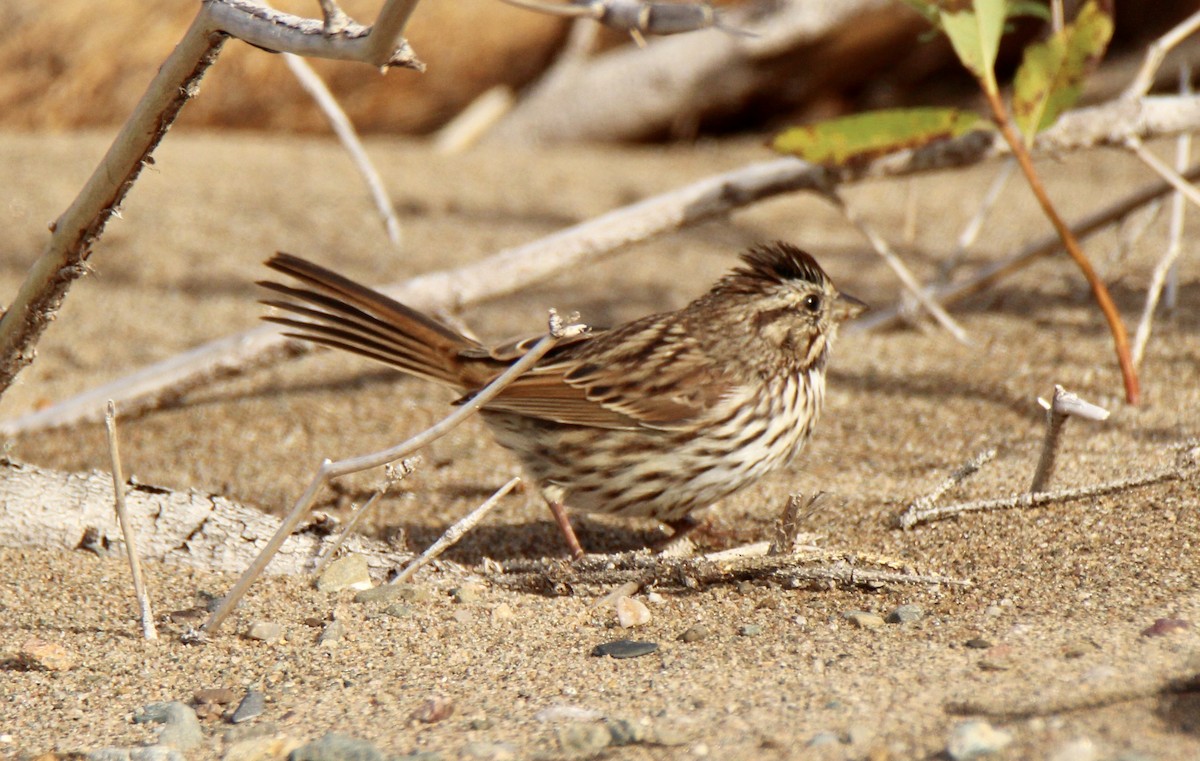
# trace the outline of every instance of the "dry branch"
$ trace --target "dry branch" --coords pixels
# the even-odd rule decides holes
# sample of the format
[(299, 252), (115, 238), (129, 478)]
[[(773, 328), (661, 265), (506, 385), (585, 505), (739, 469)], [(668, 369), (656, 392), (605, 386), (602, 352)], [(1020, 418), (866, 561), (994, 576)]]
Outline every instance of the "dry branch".
[(499, 572), (489, 577), (492, 582), (508, 588), (545, 594), (599, 593), (615, 585), (633, 582), (642, 587), (651, 586), (661, 589), (694, 589), (713, 584), (729, 584), (747, 580), (773, 580), (794, 588), (808, 581), (877, 588), (888, 584), (912, 584), (970, 586), (970, 581), (933, 574), (918, 573), (873, 556), (838, 551), (812, 550), (776, 555), (766, 555), (767, 543), (760, 543), (762, 552), (717, 560), (713, 556), (677, 557), (638, 551), (615, 555), (587, 556), (571, 562), (559, 559), (520, 560), (507, 562)]
[[(279, 519), (222, 497), (194, 490), (178, 491), (135, 483), (126, 486), (126, 506), (139, 539), (139, 549), (144, 559), (185, 565), (213, 572), (238, 572), (247, 566), (279, 525)], [(119, 546), (122, 536), (113, 515), (112, 476), (106, 473), (65, 473), (0, 459), (0, 542), (1, 547), (42, 547), (73, 551), (90, 528), (100, 531), (100, 545)], [(333, 540), (329, 537), (301, 532), (288, 538), (270, 569), (273, 573), (299, 574), (308, 570)], [(363, 555), (379, 577), (413, 557), (381, 542), (355, 536), (347, 541), (348, 550)]]
[[(670, 131), (684, 115), (741, 107), (749, 96), (773, 77), (781, 76), (777, 68), (788, 65), (781, 53), (818, 39), (863, 14), (888, 12), (889, 0), (842, 0), (822, 3), (783, 3), (761, 18), (753, 18), (754, 10), (726, 12), (724, 26), (754, 33), (753, 37), (732, 35), (717, 28), (654, 40), (645, 48), (618, 48), (541, 81), (488, 137), (498, 142), (587, 141), (613, 141), (637, 139)], [(798, 74), (793, 66), (789, 75), (795, 87)]]
[(1117, 493), (1160, 483), (1188, 480), (1194, 476), (1196, 468), (1192, 466), (1174, 468), (1129, 478), (1113, 480), (1084, 487), (1048, 492), (1025, 492), (1008, 497), (968, 502), (917, 510), (908, 509), (897, 521), (900, 528), (909, 529), (919, 524), (932, 522), (973, 512), (978, 512), (1036, 507)]

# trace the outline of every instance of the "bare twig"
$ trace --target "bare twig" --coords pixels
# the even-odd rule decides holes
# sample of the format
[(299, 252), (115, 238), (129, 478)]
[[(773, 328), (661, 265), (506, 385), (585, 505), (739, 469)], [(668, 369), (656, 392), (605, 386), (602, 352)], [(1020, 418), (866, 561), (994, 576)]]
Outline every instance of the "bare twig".
[(352, 161), (362, 176), (382, 219), (390, 241), (398, 247), (401, 242), (401, 228), (392, 203), (381, 176), (369, 157), (350, 120), (320, 77), (304, 59), (288, 52), (283, 56), (286, 63), (303, 88), (307, 91), (327, 118), (334, 132), (350, 156)]
[[(1005, 259), (982, 266), (969, 276), (955, 283), (927, 287), (925, 291), (942, 303), (951, 303), (981, 291), (993, 283), (1041, 258), (1061, 250), (1063, 241), (1055, 234), (1045, 236)], [(1172, 186), (1164, 181), (1145, 186), (1104, 208), (1085, 217), (1070, 228), (1078, 238), (1084, 239), (1172, 191)], [(890, 325), (900, 319), (906, 308), (902, 303), (890, 308), (873, 311), (849, 323), (843, 330), (854, 332)], [(1200, 178), (1200, 165), (1195, 165), (1182, 175), (1189, 180)], [(0, 423), (0, 433), (4, 429)]]
[(1177, 171), (1173, 169), (1148, 149), (1144, 145), (1139, 138), (1132, 136), (1126, 139), (1125, 143), (1139, 158), (1144, 163), (1170, 184), (1178, 192), (1194, 205), (1200, 206), (1200, 190)]
[(587, 326), (566, 323), (551, 309), (548, 333), (507, 369), (443, 420), (399, 445), (379, 452), (334, 462), (327, 460), (320, 466), (307, 488), (281, 523), (279, 528), (239, 579), (203, 627), (206, 633), (212, 634), (228, 616), (256, 578), (260, 575), (279, 548), (307, 513), (317, 494), (324, 485), (334, 478), (386, 464), (409, 455), (457, 427), (532, 366), (561, 340), (585, 331)]
[(824, 194), (841, 212), (846, 219), (858, 229), (898, 277), (903, 285), (934, 318), (959, 342), (969, 344), (966, 331), (947, 313), (943, 307), (931, 298), (889, 245), (866, 220), (847, 204), (844, 197), (832, 186), (825, 190)]
[(1039, 397), (1038, 402), (1047, 411), (1047, 428), (1038, 462), (1029, 489), (1031, 493), (1040, 493), (1045, 491), (1054, 470), (1062, 429), (1068, 417), (1075, 416), (1096, 421), (1106, 420), (1109, 416), (1109, 411), (1082, 400), (1056, 383), (1052, 400), (1048, 402)]
[(511, 110), (515, 102), (515, 95), (510, 86), (501, 84), (493, 87), (477, 97), (464, 109), (433, 136), (434, 149), (440, 154), (453, 154), (460, 153), (479, 142), (489, 129)]
[(964, 227), (957, 238), (955, 248), (939, 267), (942, 280), (949, 280), (953, 272), (959, 265), (969, 249), (976, 241), (986, 220), (1012, 175), (1017, 163), (1011, 157), (1002, 163), (980, 203), (976, 212)]
[(152, 607), (142, 573), (137, 546), (137, 536), (126, 507), (124, 481), (118, 443), (115, 404), (110, 401), (107, 406), (105, 422), (112, 466), (115, 511), (124, 537), (136, 598), (139, 608), (144, 638), (148, 640), (157, 640), (157, 634), (153, 618)]
[(669, 35), (697, 31), (711, 27), (724, 28), (711, 4), (706, 2), (683, 2), (679, 3), (647, 2), (640, 0), (587, 0), (583, 2), (544, 2), (540, 0), (502, 0), (509, 4), (523, 9), (551, 15), (577, 19), (590, 19), (611, 28), (631, 33), (643, 46), (642, 35)]
[(328, 565), (337, 555), (340, 549), (348, 538), (353, 535), (358, 525), (374, 506), (390, 488), (413, 472), (416, 464), (420, 458), (406, 458), (397, 466), (387, 466), (383, 482), (361, 508), (355, 512), (331, 546), (325, 553), (313, 570), (313, 576), (319, 576)]
[(1121, 97), (1128, 99), (1134, 99), (1145, 95), (1153, 85), (1157, 72), (1162, 65), (1168, 52), (1193, 33), (1200, 29), (1200, 11), (1197, 11), (1160, 37), (1148, 46), (1145, 59), (1141, 68)]
[(1195, 467), (1175, 468), (1125, 479), (1119, 479), (1090, 486), (1049, 492), (1025, 492), (1008, 497), (954, 504), (941, 507), (934, 507), (918, 512), (906, 512), (899, 520), (900, 528), (907, 529), (919, 524), (932, 522), (967, 513), (998, 510), (1036, 507), (1117, 493), (1164, 482), (1189, 480), (1194, 474)]
[[(1155, 311), (1169, 275), (1175, 271), (1175, 265), (1183, 247), (1184, 224), (1186, 209), (1183, 194), (1177, 191), (1171, 197), (1171, 216), (1169, 226), (1169, 239), (1166, 251), (1155, 267), (1148, 287), (1146, 300), (1133, 343), (1133, 360), (1136, 367), (1141, 365), (1150, 335)], [(1184, 133), (1177, 138), (1176, 149), (1176, 168), (1181, 174), (1191, 159), (1191, 133)], [(1191, 67), (1181, 66), (1180, 77), (1182, 94), (1191, 93)]]
[(773, 527), (772, 538), (768, 545), (767, 554), (773, 555), (788, 554), (795, 551), (800, 537), (800, 528), (812, 515), (823, 509), (828, 502), (828, 495), (824, 492), (817, 492), (806, 500), (799, 494), (790, 495), (785, 504), (781, 517)]
[(996, 448), (989, 448), (979, 453), (955, 470), (932, 490), (910, 504), (903, 515), (898, 519), (901, 526), (905, 525), (907, 515), (919, 514), (931, 507), (947, 492), (981, 469), (983, 465), (993, 460), (997, 452)]
[(496, 491), (483, 503), (473, 511), (450, 527), (437, 541), (399, 573), (391, 583), (398, 584), (411, 580), (418, 570), (440, 555), (447, 549), (455, 544), (486, 516), (499, 502), (506, 495), (521, 482), (520, 477), (513, 477)]
[[(968, 580), (891, 568), (882, 558), (839, 551), (813, 550), (793, 554), (767, 555), (768, 541), (737, 549), (735, 557), (723, 554), (718, 561), (711, 555), (684, 558), (650, 554), (644, 551), (609, 555), (590, 555), (570, 563), (551, 559), (509, 561), (500, 573), (490, 578), (494, 583), (510, 588), (556, 594), (566, 594), (584, 590), (604, 591), (615, 585), (631, 582), (663, 589), (693, 589), (712, 584), (728, 584), (746, 580), (773, 580), (793, 586), (807, 581), (869, 587), (891, 584), (921, 584), (971, 586)], [(881, 565), (885, 568), (866, 568), (862, 565)]]

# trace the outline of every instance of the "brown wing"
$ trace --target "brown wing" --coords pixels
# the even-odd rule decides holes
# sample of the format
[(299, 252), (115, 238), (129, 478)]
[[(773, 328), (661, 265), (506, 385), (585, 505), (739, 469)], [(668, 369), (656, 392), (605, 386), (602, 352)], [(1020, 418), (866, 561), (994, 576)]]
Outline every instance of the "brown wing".
[(503, 391), (487, 407), (569, 424), (631, 429), (645, 427), (668, 429), (687, 425), (725, 398), (735, 383), (716, 369), (695, 340), (679, 325), (659, 314), (634, 322), (615, 330), (592, 335), (590, 339), (561, 347)]

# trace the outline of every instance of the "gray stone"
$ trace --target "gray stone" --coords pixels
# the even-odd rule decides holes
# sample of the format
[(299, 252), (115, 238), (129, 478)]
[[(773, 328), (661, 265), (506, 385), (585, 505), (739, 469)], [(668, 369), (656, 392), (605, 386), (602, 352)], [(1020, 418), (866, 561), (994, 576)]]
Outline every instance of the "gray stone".
[(366, 741), (346, 735), (330, 732), (316, 740), (293, 750), (288, 757), (289, 761), (384, 761), (384, 756), (374, 745)]
[(158, 744), (184, 751), (192, 749), (200, 745), (203, 740), (203, 733), (195, 711), (184, 703), (177, 701), (148, 704), (134, 718), (135, 723), (163, 723), (164, 725), (158, 736)]
[(618, 640), (595, 646), (591, 652), (592, 656), (609, 656), (615, 658), (630, 658), (644, 656), (657, 651), (659, 645), (655, 642), (626, 640)]
[(683, 632), (678, 638), (681, 642), (696, 642), (707, 638), (711, 634), (709, 629), (704, 623), (698, 623), (693, 625)]
[(230, 718), (230, 723), (237, 724), (249, 721), (261, 715), (265, 710), (265, 695), (261, 690), (250, 689), (244, 696)]
[(924, 611), (920, 606), (913, 604), (901, 605), (894, 609), (886, 616), (885, 621), (890, 624), (902, 624), (911, 623), (919, 620), (924, 617)]
[(341, 641), (345, 634), (346, 628), (344, 624), (339, 620), (335, 619), (325, 625), (318, 639), (318, 644), (324, 646), (331, 646)]
[(761, 625), (753, 624), (744, 624), (738, 627), (737, 633), (741, 636), (750, 637), (758, 636), (763, 632), (763, 628)]
[(868, 629), (877, 629), (884, 625), (884, 619), (877, 614), (867, 611), (849, 611), (844, 614), (844, 618), (857, 628)]

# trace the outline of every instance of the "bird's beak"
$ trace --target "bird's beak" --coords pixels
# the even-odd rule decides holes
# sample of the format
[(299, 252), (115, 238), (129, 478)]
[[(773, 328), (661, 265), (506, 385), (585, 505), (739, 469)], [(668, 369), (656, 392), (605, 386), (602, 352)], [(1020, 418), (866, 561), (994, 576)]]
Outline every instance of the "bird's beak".
[(834, 311), (835, 317), (839, 320), (848, 320), (858, 316), (869, 309), (868, 305), (857, 298), (845, 293), (839, 293), (834, 303)]

